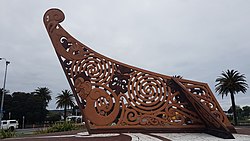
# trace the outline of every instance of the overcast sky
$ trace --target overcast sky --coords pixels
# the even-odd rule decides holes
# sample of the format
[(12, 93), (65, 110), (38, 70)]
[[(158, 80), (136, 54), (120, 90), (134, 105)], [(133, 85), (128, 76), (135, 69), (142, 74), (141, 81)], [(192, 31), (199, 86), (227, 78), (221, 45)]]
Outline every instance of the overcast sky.
[[(235, 69), (242, 73), (247, 77), (247, 81), (250, 82), (250, 1), (246, 0), (132, 0), (108, 0), (104, 1), (86, 0), (63, 1), (65, 0), (46, 0), (38, 1), (32, 0), (1, 0), (0, 9), (0, 57), (4, 57), (12, 63), (8, 67), (8, 71), (6, 87), (12, 93), (16, 91), (31, 92), (38, 87), (48, 87), (52, 92), (53, 99), (49, 104), (49, 109), (55, 109), (55, 96), (64, 89), (70, 89), (69, 85), (63, 72), (42, 21), (43, 15), (48, 9), (56, 7), (65, 12), (66, 20), (61, 24), (67, 31), (81, 42), (87, 45), (97, 52), (119, 61), (148, 70), (171, 76), (176, 75), (180, 75), (187, 79), (199, 81), (208, 83), (212, 91), (214, 92), (215, 79), (224, 71), (228, 69)], [(241, 106), (250, 105), (250, 90), (244, 95), (241, 93), (236, 96), (236, 104)], [(230, 97), (222, 98), (215, 92), (214, 94), (224, 110), (227, 110), (231, 104)], [(2, 87), (4, 74), (5, 63), (1, 60), (0, 65), (0, 87)]]

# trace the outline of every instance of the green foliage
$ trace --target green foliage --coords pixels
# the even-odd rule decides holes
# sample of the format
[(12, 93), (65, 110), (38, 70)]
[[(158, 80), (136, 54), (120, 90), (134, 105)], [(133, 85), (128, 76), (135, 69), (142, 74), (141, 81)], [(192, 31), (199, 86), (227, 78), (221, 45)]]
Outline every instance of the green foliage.
[(46, 120), (47, 121), (49, 121), (51, 123), (55, 123), (56, 121), (60, 121), (61, 119), (61, 115), (58, 113), (49, 112), (47, 115)]
[(68, 107), (73, 107), (75, 105), (73, 100), (74, 98), (73, 94), (68, 90), (63, 90), (61, 94), (59, 94), (56, 98), (57, 102), (56, 100), (57, 107), (55, 108), (64, 108), (64, 119), (66, 122), (66, 111)]
[(4, 131), (6, 130), (0, 130), (0, 139), (8, 138), (15, 137), (16, 137), (16, 136), (15, 132), (13, 132), (8, 130)]
[[(0, 88), (0, 94), (1, 96), (3, 92), (3, 88)], [(5, 94), (9, 94), (9, 90), (6, 90), (5, 88)]]
[(46, 129), (41, 129), (36, 131), (35, 134), (43, 134), (47, 133), (62, 132), (67, 131), (76, 130), (80, 128), (80, 126), (78, 126), (70, 122), (65, 122), (61, 123), (57, 123), (50, 127)]
[(50, 88), (44, 87), (37, 87), (39, 88), (35, 89), (34, 95), (36, 95), (40, 97), (40, 99), (42, 99), (44, 106), (47, 107), (50, 100), (52, 99), (50, 93), (51, 95), (51, 90), (48, 89)]
[(242, 116), (245, 117), (249, 117), (250, 115), (250, 107), (249, 106), (246, 106), (242, 107), (243, 112), (242, 110)]
[(240, 74), (238, 71), (234, 70), (227, 70), (226, 72), (222, 72), (221, 76), (218, 77), (215, 82), (217, 82), (215, 90), (221, 94), (223, 99), (224, 94), (226, 97), (229, 93), (231, 97), (232, 107), (233, 114), (234, 120), (234, 124), (237, 125), (237, 119), (236, 106), (235, 101), (234, 94), (239, 93), (239, 92), (246, 93), (247, 87), (248, 89), (248, 85), (246, 82), (246, 76), (245, 78), (244, 74)]
[(47, 129), (39, 129), (35, 131), (32, 133), (36, 135), (39, 134), (44, 134), (48, 133)]
[(245, 93), (248, 87), (248, 84), (246, 82), (246, 76), (245, 78), (244, 74), (240, 74), (238, 71), (234, 70), (227, 70), (226, 72), (222, 72), (221, 76), (219, 76), (216, 80), (217, 84), (214, 86), (216, 86), (215, 91), (222, 95), (222, 99), (224, 95), (227, 96), (229, 94), (235, 94), (239, 92)]
[(30, 124), (37, 123), (43, 123), (43, 122), (45, 119), (47, 112), (46, 107), (43, 106), (43, 101), (39, 96), (28, 93), (20, 92), (14, 92), (12, 95), (12, 105), (10, 110), (11, 114), (11, 116), (13, 119), (17, 119), (19, 121), (19, 125), (22, 125), (21, 121), (22, 123), (23, 116), (25, 116), (26, 123), (32, 123)]
[(63, 122), (65, 123), (60, 124), (62, 123), (56, 124), (55, 124), (50, 128), (48, 128), (48, 132), (51, 133), (52, 132), (56, 132), (69, 131), (79, 129), (76, 125), (69, 122)]
[[(25, 123), (30, 124), (40, 123), (40, 124), (44, 122), (45, 119), (48, 112), (46, 108), (46, 106), (51, 98), (50, 95), (51, 91), (47, 88), (46, 87), (42, 88), (39, 88), (35, 90), (35, 92), (28, 93), (22, 92), (15, 92), (11, 94), (13, 95), (7, 94), (5, 94), (4, 105), (4, 111), (5, 111), (3, 119), (9, 119), (9, 116), (11, 116), (11, 119), (15, 119), (19, 121), (19, 125), (22, 126), (23, 116), (25, 116)], [(1, 95), (1, 91), (0, 89), (0, 93)]]
[(73, 98), (74, 98), (72, 93), (68, 90), (63, 90), (61, 94), (60, 94), (56, 97), (57, 101), (56, 100), (57, 108), (64, 108), (65, 106), (67, 107), (71, 107), (69, 106), (73, 107), (74, 105)]
[[(240, 106), (236, 105), (236, 112), (239, 120), (242, 121), (249, 122), (246, 120), (250, 119), (250, 107), (249, 106), (245, 106), (241, 108)], [(228, 109), (227, 113), (228, 112), (229, 113), (233, 113), (232, 106)], [(232, 117), (228, 118), (231, 120), (232, 120)]]

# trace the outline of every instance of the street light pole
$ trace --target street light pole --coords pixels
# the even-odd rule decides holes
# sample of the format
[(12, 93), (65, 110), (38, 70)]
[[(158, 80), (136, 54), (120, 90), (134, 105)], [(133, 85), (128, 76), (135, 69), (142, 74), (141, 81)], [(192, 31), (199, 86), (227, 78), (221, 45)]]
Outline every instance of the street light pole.
[(5, 60), (6, 67), (5, 68), (5, 73), (4, 78), (3, 89), (1, 102), (0, 115), (0, 128), (1, 126), (1, 122), (3, 115), (3, 106), (4, 102), (5, 90), (6, 79), (7, 73), (7, 66), (11, 63), (4, 58), (0, 58), (0, 60)]

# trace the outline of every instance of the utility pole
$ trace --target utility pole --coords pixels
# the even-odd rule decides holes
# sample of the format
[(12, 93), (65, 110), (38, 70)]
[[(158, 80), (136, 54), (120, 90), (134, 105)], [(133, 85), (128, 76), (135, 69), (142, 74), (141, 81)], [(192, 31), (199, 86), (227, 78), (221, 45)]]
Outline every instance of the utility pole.
[(0, 128), (1, 126), (1, 121), (3, 117), (3, 106), (4, 102), (5, 90), (6, 79), (7, 73), (7, 66), (11, 63), (4, 58), (0, 58), (0, 60), (5, 60), (6, 67), (5, 68), (5, 73), (4, 78), (3, 89), (1, 102), (0, 113)]

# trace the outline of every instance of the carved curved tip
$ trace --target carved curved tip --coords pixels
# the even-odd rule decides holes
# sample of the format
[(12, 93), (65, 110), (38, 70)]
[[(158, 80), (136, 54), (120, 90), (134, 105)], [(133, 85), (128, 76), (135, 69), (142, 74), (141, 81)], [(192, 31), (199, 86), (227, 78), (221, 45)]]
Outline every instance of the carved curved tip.
[(54, 8), (50, 8), (52, 9), (47, 10), (45, 14), (44, 15), (43, 20), (45, 25), (47, 26), (49, 23), (54, 22), (58, 23), (62, 22), (65, 18), (64, 14), (60, 9)]

